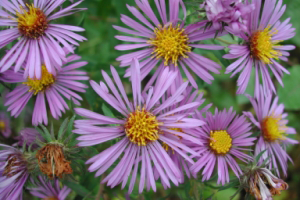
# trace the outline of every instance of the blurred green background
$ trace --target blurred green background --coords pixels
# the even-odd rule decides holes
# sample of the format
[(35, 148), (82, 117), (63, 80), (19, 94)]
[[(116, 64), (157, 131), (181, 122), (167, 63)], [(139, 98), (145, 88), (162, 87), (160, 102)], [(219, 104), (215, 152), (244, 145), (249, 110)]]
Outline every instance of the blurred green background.
[[(124, 53), (128, 53), (128, 51), (121, 52), (114, 49), (115, 45), (122, 43), (113, 37), (119, 33), (111, 25), (123, 25), (120, 19), (120, 13), (133, 17), (127, 9), (125, 4), (135, 5), (134, 0), (86, 0), (78, 7), (85, 7), (89, 10), (58, 20), (57, 23), (61, 23), (80, 26), (84, 27), (87, 31), (82, 34), (89, 40), (80, 45), (76, 52), (85, 60), (90, 63), (84, 68), (92, 80), (99, 81), (102, 79), (101, 70), (105, 70), (110, 75), (109, 66), (114, 65), (122, 78), (126, 69), (118, 67), (118, 63), (114, 60)], [(281, 63), (292, 73), (289, 75), (285, 75), (283, 80), (285, 86), (283, 89), (278, 83), (278, 94), (280, 98), (280, 102), (285, 104), (286, 111), (289, 115), (289, 126), (295, 127), (300, 133), (300, 58), (300, 30), (300, 25), (299, 21), (300, 15), (300, 0), (283, 0), (288, 5), (283, 18), (291, 17), (291, 21), (297, 32), (297, 35), (289, 41), (285, 41), (286, 44), (293, 44), (298, 47), (291, 52), (289, 63)], [(215, 80), (211, 85), (206, 84), (198, 78), (199, 88), (203, 92), (206, 99), (206, 103), (213, 103), (214, 107), (221, 109), (233, 106), (236, 111), (241, 114), (244, 110), (252, 110), (251, 106), (247, 98), (243, 96), (236, 96), (236, 83), (237, 77), (230, 79), (229, 75), (224, 74), (225, 68), (232, 62), (221, 58), (227, 50), (222, 51), (197, 51), (203, 55), (220, 63), (224, 67), (220, 75), (214, 74)], [(186, 180), (186, 182), (178, 187), (172, 187), (172, 189), (164, 190), (161, 184), (157, 183), (158, 190), (156, 193), (150, 192), (145, 192), (139, 195), (136, 187), (134, 191), (130, 196), (131, 199), (197, 199), (227, 199), (236, 192), (235, 187), (223, 190), (215, 186), (216, 180), (208, 183), (202, 183), (198, 180)], [(68, 198), (73, 199), (125, 199), (127, 188), (123, 190), (118, 186), (112, 189), (99, 183), (102, 177), (95, 178), (93, 173), (83, 171), (82, 174), (76, 174), (77, 184), (68, 185), (74, 190)], [(288, 148), (289, 153), (294, 161), (294, 166), (290, 163), (288, 177), (284, 178), (290, 187), (288, 191), (284, 191), (281, 196), (274, 199), (300, 199), (300, 145)], [(86, 93), (81, 95), (85, 97), (81, 106), (110, 116), (114, 111), (107, 106), (93, 90), (89, 88)], [(17, 120), (12, 118), (12, 126), (15, 136), (22, 128), (31, 126), (31, 114), (34, 103), (31, 102)], [(191, 23), (198, 20), (197, 16), (193, 14), (196, 8), (191, 5), (187, 4), (188, 14), (187, 22)], [(68, 111), (61, 120), (57, 121), (48, 115), (57, 129), (65, 117), (72, 116), (72, 111)], [(103, 145), (99, 145), (93, 148), (93, 155), (112, 144), (108, 143)], [(254, 85), (254, 79), (251, 78), (249, 87), (246, 92), (253, 95)], [(122, 79), (130, 95), (130, 84), (127, 79)], [(1, 85), (0, 89), (2, 97), (7, 89)], [(3, 99), (1, 98), (0, 110), (5, 110), (3, 103)], [(13, 144), (14, 140), (10, 139), (2, 142)], [(24, 199), (32, 199), (26, 192)], [(206, 43), (220, 43), (217, 41), (206, 41)], [(235, 199), (243, 199), (243, 196), (239, 195)], [(229, 36), (221, 39), (232, 40)], [(15, 85), (6, 85), (11, 89)], [(154, 7), (154, 0), (149, 0)], [(2, 49), (0, 55), (2, 56), (5, 49)], [(183, 0), (187, 3), (194, 0)], [(67, 1), (65, 5), (71, 4)], [(297, 134), (296, 139), (300, 138)]]

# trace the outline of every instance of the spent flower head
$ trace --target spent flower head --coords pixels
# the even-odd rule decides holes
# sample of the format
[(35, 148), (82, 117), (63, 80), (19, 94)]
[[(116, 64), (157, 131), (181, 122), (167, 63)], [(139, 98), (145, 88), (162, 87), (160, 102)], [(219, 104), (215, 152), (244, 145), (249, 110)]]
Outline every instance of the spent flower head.
[(243, 189), (249, 194), (255, 197), (255, 199), (260, 200), (269, 200), (273, 199), (273, 196), (280, 195), (282, 190), (287, 190), (288, 188), (288, 184), (279, 178), (274, 175), (273, 174), (270, 170), (266, 168), (266, 165), (270, 159), (268, 159), (263, 163), (259, 164), (260, 157), (263, 155), (264, 151), (263, 151), (255, 157), (254, 161), (243, 167), (243, 174), (240, 178), (240, 186), (239, 190)]
[(71, 175), (73, 173), (73, 169), (77, 164), (77, 160), (80, 159), (80, 155), (78, 154), (82, 149), (76, 146), (77, 142), (73, 136), (74, 136), (72, 132), (73, 123), (75, 116), (69, 122), (68, 118), (64, 120), (56, 136), (52, 125), (50, 133), (45, 126), (40, 125), (41, 129), (40, 128), (36, 128), (43, 137), (45, 142), (38, 140), (36, 141), (40, 148), (37, 150), (36, 157), (38, 161), (39, 170), (44, 174), (45, 174), (51, 179), (58, 177), (59, 178), (63, 178), (67, 175)]

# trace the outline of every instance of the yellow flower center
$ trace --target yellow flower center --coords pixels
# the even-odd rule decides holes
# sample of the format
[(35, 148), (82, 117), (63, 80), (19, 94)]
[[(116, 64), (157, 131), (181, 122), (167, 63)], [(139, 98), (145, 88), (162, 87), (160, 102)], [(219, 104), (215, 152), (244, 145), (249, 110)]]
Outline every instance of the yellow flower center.
[(285, 133), (285, 131), (281, 129), (285, 127), (279, 127), (281, 126), (277, 123), (279, 122), (281, 118), (270, 117), (266, 117), (262, 122), (261, 126), (262, 128), (262, 132), (265, 140), (273, 142), (273, 141), (278, 140), (284, 139)]
[(272, 36), (278, 33), (276, 32), (278, 31), (271, 32), (270, 27), (269, 25), (268, 27), (261, 31), (258, 31), (253, 34), (250, 38), (250, 47), (251, 55), (255, 58), (259, 60), (260, 60), (266, 64), (268, 64), (272, 63), (270, 59), (278, 59), (278, 57), (282, 55), (281, 54), (280, 52), (274, 49), (274, 47), (279, 46), (279, 40), (272, 40)]
[(5, 122), (0, 120), (0, 131), (4, 131), (6, 127), (6, 126)]
[(164, 65), (167, 66), (171, 61), (176, 67), (178, 62), (178, 61), (181, 57), (188, 58), (187, 53), (191, 51), (191, 47), (187, 45), (189, 40), (188, 35), (184, 33), (184, 29), (182, 29), (178, 26), (179, 27), (173, 27), (172, 24), (167, 28), (155, 28), (155, 36), (154, 38), (149, 40), (149, 43), (153, 45), (155, 50), (151, 53), (154, 54), (157, 59), (163, 58), (164, 60)]
[(34, 39), (35, 39), (43, 35), (45, 31), (48, 27), (48, 23), (46, 15), (39, 8), (35, 8), (33, 4), (29, 6), (27, 3), (27, 6), (28, 10), (23, 8), (21, 5), (21, 7), (22, 13), (17, 12), (16, 14), (17, 18), (18, 26), (20, 33), (27, 37)]
[(39, 79), (33, 78), (33, 79), (28, 77), (27, 82), (24, 82), (22, 83), (30, 87), (29, 91), (32, 92), (34, 92), (34, 95), (42, 91), (44, 91), (49, 87), (55, 82), (55, 77), (47, 71), (47, 69), (43, 64), (42, 69), (42, 74), (41, 79)]
[(132, 142), (139, 145), (140, 146), (146, 146), (148, 142), (154, 141), (158, 140), (159, 136), (159, 125), (161, 125), (153, 114), (145, 110), (145, 108), (141, 109), (137, 107), (137, 110), (131, 113), (130, 114), (125, 124), (125, 129), (126, 135), (129, 139)]
[(210, 137), (209, 144), (212, 150), (217, 154), (224, 154), (228, 153), (230, 149), (232, 146), (232, 139), (228, 133), (224, 130), (221, 130), (217, 131), (211, 131), (210, 133)]

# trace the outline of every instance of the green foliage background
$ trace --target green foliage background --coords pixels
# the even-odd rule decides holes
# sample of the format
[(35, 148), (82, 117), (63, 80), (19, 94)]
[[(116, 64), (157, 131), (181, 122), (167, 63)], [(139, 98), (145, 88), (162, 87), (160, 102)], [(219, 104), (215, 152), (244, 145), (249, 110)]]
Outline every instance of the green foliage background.
[[(105, 70), (110, 75), (109, 66), (114, 65), (122, 78), (126, 69), (118, 67), (118, 63), (114, 60), (124, 53), (128, 53), (128, 51), (122, 52), (115, 50), (114, 46), (121, 43), (114, 36), (121, 33), (112, 28), (112, 25), (123, 25), (120, 19), (120, 13), (133, 17), (127, 9), (125, 4), (135, 5), (134, 0), (86, 0), (79, 6), (88, 8), (88, 10), (56, 21), (60, 23), (82, 26), (87, 30), (83, 34), (88, 40), (80, 45), (76, 52), (85, 60), (90, 63), (84, 68), (92, 80), (99, 81), (102, 79), (101, 70)], [(290, 71), (291, 75), (285, 75), (283, 79), (285, 87), (278, 86), (278, 94), (280, 98), (280, 102), (285, 104), (286, 110), (289, 115), (289, 126), (295, 127), (300, 132), (300, 57), (300, 25), (299, 21), (300, 15), (300, 0), (283, 0), (287, 5), (286, 12), (284, 18), (290, 17), (297, 34), (292, 40), (284, 42), (287, 44), (293, 44), (297, 46), (295, 50), (291, 52), (290, 61), (283, 64)], [(227, 50), (223, 51), (199, 51), (199, 53), (222, 64), (223, 69), (219, 75), (213, 74), (215, 79), (211, 85), (206, 84), (198, 78), (199, 89), (205, 93), (206, 103), (212, 103), (220, 109), (232, 107), (239, 113), (246, 110), (252, 110), (248, 100), (243, 96), (236, 96), (236, 81), (237, 77), (230, 79), (229, 75), (224, 74), (225, 68), (232, 62), (221, 58)], [(226, 189), (215, 186), (216, 179), (203, 183), (199, 180), (186, 180), (186, 182), (178, 187), (172, 187), (172, 189), (164, 190), (161, 184), (157, 183), (157, 192), (145, 192), (139, 196), (137, 187), (131, 195), (131, 199), (198, 199), (227, 199), (235, 193), (235, 188)], [(76, 174), (75, 177), (78, 183), (66, 183), (74, 190), (67, 199), (125, 199), (127, 188), (123, 190), (118, 186), (112, 189), (99, 183), (102, 177), (95, 178), (94, 173), (90, 173), (85, 170), (80, 174)], [(296, 199), (300, 197), (300, 147), (298, 145), (288, 149), (291, 156), (294, 161), (294, 165), (290, 164), (288, 175), (285, 179), (290, 186), (289, 190), (284, 192), (280, 197), (274, 199)], [(85, 97), (82, 103), (82, 107), (111, 116), (119, 114), (110, 109), (90, 87), (86, 93), (81, 95)], [(31, 115), (33, 104), (32, 101), (18, 119), (12, 119), (12, 126), (15, 136), (23, 127), (31, 127)], [(96, 146), (89, 151), (89, 155), (91, 156), (101, 151), (113, 143), (108, 143)], [(53, 122), (57, 130), (65, 117), (69, 117), (73, 115), (72, 111), (68, 111), (61, 120), (55, 121), (49, 114), (49, 119)], [(252, 78), (246, 93), (253, 94), (254, 86)], [(187, 4), (188, 14), (193, 14), (196, 8)], [(198, 19), (196, 15), (189, 15), (188, 22), (194, 22)], [(130, 84), (127, 79), (122, 79), (130, 95)], [(7, 89), (1, 85), (0, 89), (2, 97)], [(3, 98), (1, 97), (0, 109), (5, 110), (3, 103)], [(24, 199), (32, 199), (28, 193), (25, 193)], [(12, 144), (14, 139), (10, 139), (3, 142)], [(221, 43), (217, 41), (205, 41), (208, 43)], [(239, 195), (235, 199), (243, 199), (243, 196)], [(229, 37), (224, 37), (225, 40), (233, 40)], [(2, 49), (0, 55), (3, 55), (4, 49)], [(7, 85), (10, 89), (15, 86)], [(194, 0), (185, 0), (186, 3)], [(149, 0), (154, 5), (154, 0)], [(295, 138), (300, 138), (298, 133)], [(68, 5), (69, 1), (64, 4)]]

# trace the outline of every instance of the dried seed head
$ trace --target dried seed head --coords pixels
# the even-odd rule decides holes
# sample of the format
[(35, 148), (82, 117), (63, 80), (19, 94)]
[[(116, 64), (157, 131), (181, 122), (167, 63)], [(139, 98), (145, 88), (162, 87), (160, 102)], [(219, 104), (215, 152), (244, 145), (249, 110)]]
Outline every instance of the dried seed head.
[(61, 146), (57, 144), (48, 144), (42, 148), (37, 152), (36, 157), (38, 159), (39, 167), (42, 173), (46, 174), (50, 179), (57, 177), (61, 178), (65, 174), (72, 174), (72, 169), (70, 165), (70, 161), (66, 160), (62, 146)]

